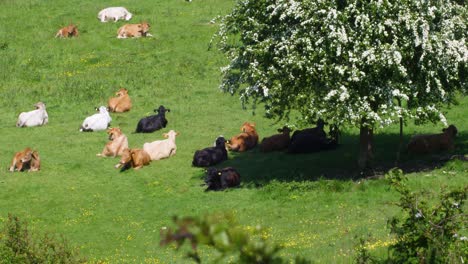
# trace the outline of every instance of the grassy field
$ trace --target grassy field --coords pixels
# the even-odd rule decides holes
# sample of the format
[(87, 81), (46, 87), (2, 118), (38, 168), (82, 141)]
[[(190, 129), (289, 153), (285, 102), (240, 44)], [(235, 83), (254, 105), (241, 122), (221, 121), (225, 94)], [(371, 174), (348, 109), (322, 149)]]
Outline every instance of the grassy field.
[[(194, 151), (211, 145), (218, 135), (231, 136), (239, 132), (239, 128), (244, 121), (256, 121), (260, 137), (272, 135), (283, 123), (264, 118), (262, 109), (243, 110), (237, 97), (219, 92), (220, 68), (227, 62), (221, 53), (207, 48), (218, 24), (209, 23), (214, 17), (228, 13), (234, 0), (164, 0), (152, 1), (2, 0), (0, 6), (0, 129), (0, 224), (12, 213), (29, 222), (33, 231), (61, 233), (90, 260), (114, 263), (183, 263), (187, 261), (181, 252), (159, 247), (159, 229), (170, 224), (172, 215), (188, 216), (223, 211), (233, 211), (242, 224), (251, 227), (258, 225), (267, 227), (269, 238), (284, 246), (282, 256), (303, 256), (320, 263), (351, 263), (357, 238), (372, 234), (375, 238), (370, 247), (373, 253), (385, 255), (384, 247), (393, 241), (386, 226), (387, 219), (400, 211), (391, 203), (398, 199), (395, 192), (389, 189), (384, 179), (361, 179), (356, 169), (358, 148), (357, 130), (345, 127), (341, 146), (337, 150), (313, 154), (292, 156), (282, 153), (262, 154), (257, 149), (241, 154), (229, 154), (229, 160), (219, 167), (234, 166), (240, 171), (243, 181), (242, 188), (223, 192), (202, 192), (203, 169), (190, 167)], [(129, 113), (112, 114), (112, 126), (118, 126), (128, 135), (130, 147), (141, 147), (143, 143), (162, 139), (162, 134), (170, 129), (180, 132), (177, 155), (169, 159), (155, 162), (141, 170), (121, 173), (114, 169), (117, 159), (96, 157), (108, 140), (104, 132), (80, 133), (78, 129), (85, 117), (93, 113), (95, 106), (104, 105), (119, 87), (128, 88), (134, 107)], [(403, 154), (402, 162), (425, 170), (408, 174), (412, 186), (416, 189), (427, 188), (435, 192), (442, 186), (466, 186), (468, 182), (468, 164), (461, 161), (433, 164), (439, 157), (410, 157)], [(100, 23), (96, 17), (99, 10), (109, 6), (126, 6), (134, 15), (132, 22), (149, 21), (153, 38), (120, 40), (116, 38), (117, 29), (125, 22)], [(376, 132), (376, 164), (384, 170), (393, 166), (399, 139), (397, 125)], [(457, 148), (452, 154), (468, 154), (468, 98), (460, 98), (460, 104), (447, 109), (447, 119), (458, 126)], [(27, 146), (38, 149), (42, 160), (42, 171), (35, 173), (9, 173), (7, 169), (14, 153)], [(150, 114), (159, 104), (171, 109), (167, 116), (169, 123), (166, 129), (150, 134), (132, 134), (139, 119)], [(19, 112), (32, 110), (36, 101), (45, 101), (49, 115), (49, 124), (43, 127), (16, 129), (15, 124)], [(54, 39), (55, 31), (71, 22), (78, 24), (80, 36), (74, 39)], [(443, 124), (428, 124), (417, 128), (410, 120), (405, 128), (405, 142), (413, 133), (441, 131)], [(211, 259), (215, 254), (208, 249), (202, 249), (202, 257)]]

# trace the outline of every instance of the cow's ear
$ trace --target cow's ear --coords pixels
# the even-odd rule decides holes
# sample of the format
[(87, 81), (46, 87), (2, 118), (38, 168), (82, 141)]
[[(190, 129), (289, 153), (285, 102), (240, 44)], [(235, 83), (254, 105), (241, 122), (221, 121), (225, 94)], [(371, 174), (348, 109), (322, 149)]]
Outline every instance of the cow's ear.
[(163, 133), (163, 137), (166, 138), (168, 138), (168, 134), (167, 133)]
[(181, 134), (178, 132), (176, 132), (176, 136), (179, 136)]
[(33, 151), (32, 153), (32, 157), (37, 160), (39, 159), (39, 156), (37, 151)]

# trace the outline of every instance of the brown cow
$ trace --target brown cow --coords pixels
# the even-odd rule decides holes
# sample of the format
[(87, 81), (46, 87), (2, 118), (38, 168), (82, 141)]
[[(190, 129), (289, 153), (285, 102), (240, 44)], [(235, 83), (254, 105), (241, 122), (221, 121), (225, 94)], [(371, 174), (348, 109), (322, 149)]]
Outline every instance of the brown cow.
[(38, 152), (28, 147), (23, 150), (23, 151), (15, 153), (9, 170), (12, 172), (16, 171), (14, 170), (21, 171), (39, 171), (40, 169), (40, 158)]
[(291, 130), (286, 126), (285, 125), (282, 129), (278, 129), (278, 130), (281, 134), (272, 135), (272, 136), (264, 138), (261, 143), (260, 146), (260, 150), (263, 152), (278, 151), (286, 149), (289, 146), (290, 142), (290, 134)]
[(257, 145), (258, 141), (258, 135), (255, 129), (255, 123), (252, 123), (246, 122), (242, 125), (241, 130), (243, 132), (236, 136), (234, 136), (227, 142), (227, 146), (229, 150), (242, 152), (250, 149), (255, 147)]
[(448, 150), (453, 150), (455, 146), (454, 143), (454, 139), (457, 133), (457, 129), (454, 125), (450, 125), (448, 128), (444, 128), (442, 133), (438, 134), (416, 135), (411, 138), (407, 146), (407, 152), (414, 154), (428, 154), (434, 152)]
[(68, 37), (77, 37), (79, 34), (78, 29), (76, 25), (71, 24), (67, 26), (60, 29), (55, 36), (55, 37), (59, 37), (63, 38)]
[(128, 94), (128, 90), (124, 88), (121, 88), (120, 90), (115, 93), (117, 97), (113, 97), (109, 98), (108, 103), (108, 108), (109, 112), (119, 112), (119, 113), (128, 111), (131, 109), (132, 105), (131, 100)]
[(146, 22), (143, 22), (139, 24), (126, 24), (119, 28), (117, 33), (118, 33), (117, 39), (118, 38), (122, 38), (141, 37), (148, 37), (153, 36), (149, 33), (148, 33), (150, 26), (150, 24)]
[(110, 141), (108, 142), (104, 148), (101, 153), (95, 155), (99, 156), (103, 156), (106, 157), (113, 156), (111, 157), (121, 156), (124, 149), (128, 148), (128, 140), (126, 135), (122, 133), (122, 131), (118, 128), (111, 128), (107, 130), (108, 137)]
[(115, 165), (115, 168), (121, 168), (121, 172), (126, 170), (132, 167), (136, 170), (140, 169), (141, 168), (146, 165), (149, 165), (151, 161), (151, 158), (148, 153), (141, 149), (130, 149), (126, 148), (128, 149), (124, 149), (119, 163)]

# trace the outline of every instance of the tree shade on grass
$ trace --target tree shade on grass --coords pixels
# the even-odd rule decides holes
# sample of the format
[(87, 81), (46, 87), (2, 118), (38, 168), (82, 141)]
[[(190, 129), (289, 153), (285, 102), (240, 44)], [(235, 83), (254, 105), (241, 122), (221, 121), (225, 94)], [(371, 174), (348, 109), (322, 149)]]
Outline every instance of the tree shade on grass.
[(219, 48), (229, 57), (230, 63), (222, 69), (223, 79), (220, 88), (229, 93), (239, 93), (244, 104), (253, 99), (253, 105), (260, 101), (265, 103), (266, 115), (272, 118), (288, 118), (291, 110), (298, 110), (304, 120), (309, 121), (321, 118), (338, 125), (347, 124), (360, 128), (360, 154), (357, 160), (361, 169), (370, 168), (373, 155), (374, 128), (387, 126), (398, 121), (400, 117), (419, 121), (440, 121), (446, 125), (446, 119), (441, 110), (441, 105), (453, 103), (457, 91), (467, 92), (466, 82), (468, 54), (466, 44), (467, 26), (467, 14), (465, 4), (452, 1), (393, 1), (383, 0), (375, 1), (343, 0), (331, 1), (247, 0), (238, 1), (232, 12), (223, 18), (219, 33)]

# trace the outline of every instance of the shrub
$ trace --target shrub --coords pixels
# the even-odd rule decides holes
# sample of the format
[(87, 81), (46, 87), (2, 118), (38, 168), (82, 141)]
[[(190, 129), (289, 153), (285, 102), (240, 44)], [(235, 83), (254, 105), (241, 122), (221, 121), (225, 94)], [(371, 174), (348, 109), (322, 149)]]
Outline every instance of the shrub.
[(273, 264), (282, 263), (310, 263), (310, 261), (297, 257), (294, 262), (287, 261), (277, 255), (281, 248), (277, 245), (270, 242), (262, 234), (266, 231), (258, 226), (254, 228), (249, 228), (238, 224), (231, 214), (213, 214), (197, 218), (191, 217), (180, 218), (174, 216), (174, 223), (177, 225), (175, 230), (165, 228), (161, 230), (161, 245), (164, 246), (175, 242), (178, 250), (183, 245), (185, 241), (189, 241), (191, 245), (191, 251), (186, 255), (197, 263), (201, 263), (202, 261), (197, 251), (198, 245), (205, 245), (213, 248), (220, 253), (220, 257), (215, 261), (219, 262), (229, 255), (237, 255), (237, 263), (269, 263)]
[[(459, 232), (466, 232), (467, 217), (463, 210), (468, 191), (468, 186), (455, 190), (448, 191), (442, 188), (438, 200), (434, 202), (429, 199), (427, 191), (411, 192), (406, 183), (407, 179), (400, 169), (393, 169), (386, 176), (390, 184), (400, 195), (400, 199), (398, 205), (403, 211), (403, 217), (394, 217), (389, 220), (390, 232), (396, 237), (396, 243), (389, 246), (389, 255), (387, 260), (381, 260), (381, 262), (390, 263), (463, 263), (467, 260), (468, 254), (468, 245), (466, 235)], [(358, 249), (356, 261), (360, 263), (379, 262), (370, 255), (362, 240)]]
[(59, 240), (53, 235), (46, 234), (41, 238), (37, 240), (30, 236), (26, 223), (23, 222), (16, 216), (9, 215), (3, 229), (0, 233), (0, 263), (22, 263), (81, 263), (86, 262), (78, 256), (76, 249), (72, 248), (63, 237)]

